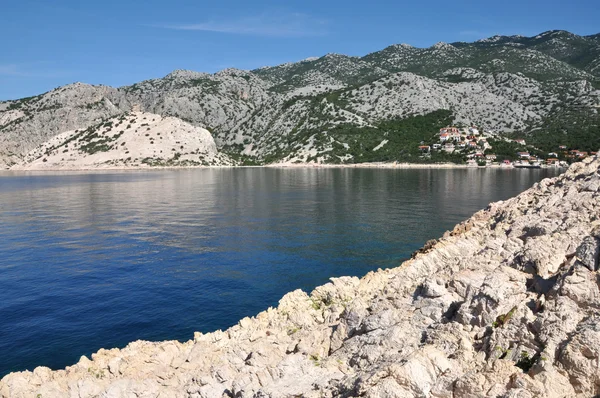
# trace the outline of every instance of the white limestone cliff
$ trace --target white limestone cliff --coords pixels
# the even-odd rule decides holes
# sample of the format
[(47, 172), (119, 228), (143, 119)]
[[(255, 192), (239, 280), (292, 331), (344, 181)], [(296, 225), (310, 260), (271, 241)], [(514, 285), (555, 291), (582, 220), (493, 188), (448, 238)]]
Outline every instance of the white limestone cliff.
[(230, 165), (234, 162), (226, 156), (218, 152), (215, 142), (208, 130), (193, 126), (179, 119), (171, 117), (164, 118), (155, 114), (140, 112), (132, 112), (109, 119), (86, 129), (70, 131), (58, 135), (49, 140), (27, 154), (22, 161), (11, 167), (12, 170), (55, 170), (78, 169), (116, 168), (164, 166)]

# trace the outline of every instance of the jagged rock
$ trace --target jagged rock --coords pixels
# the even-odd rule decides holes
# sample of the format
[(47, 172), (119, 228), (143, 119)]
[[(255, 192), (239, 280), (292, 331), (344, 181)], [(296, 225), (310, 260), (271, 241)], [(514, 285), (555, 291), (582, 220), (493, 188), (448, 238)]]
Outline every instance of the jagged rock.
[(600, 317), (596, 315), (587, 320), (580, 325), (572, 336), (563, 343), (559, 349), (558, 359), (559, 369), (568, 374), (571, 383), (576, 393), (583, 396), (597, 396), (600, 388), (600, 373), (598, 366), (600, 359), (600, 348), (598, 343), (600, 338)]
[(583, 398), (600, 394), (600, 292), (597, 265), (600, 206), (596, 193), (585, 189), (600, 179), (600, 159), (590, 159), (571, 167), (563, 176), (544, 181), (512, 199), (489, 206), (399, 267), (370, 273), (362, 278), (336, 278), (307, 295), (299, 289), (284, 296), (276, 308), (271, 308), (224, 331), (196, 335), (189, 342), (134, 342), (122, 349), (102, 350), (64, 370), (52, 371), (42, 367), (30, 372), (11, 373), (0, 380), (0, 397), (127, 397), (131, 396), (182, 397), (404, 397), (468, 398), (483, 397), (520, 397)]
[(585, 238), (584, 238), (580, 246), (577, 248), (576, 255), (580, 263), (591, 271), (594, 271), (598, 269), (598, 265), (600, 253), (600, 240), (595, 237), (590, 236)]

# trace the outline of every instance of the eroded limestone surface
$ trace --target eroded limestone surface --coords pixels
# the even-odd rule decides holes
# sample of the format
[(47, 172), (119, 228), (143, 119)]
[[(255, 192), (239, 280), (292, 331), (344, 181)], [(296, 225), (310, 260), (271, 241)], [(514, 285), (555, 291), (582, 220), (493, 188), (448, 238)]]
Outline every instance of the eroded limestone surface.
[(70, 367), (55, 372), (41, 366), (32, 372), (13, 373), (0, 380), (0, 396), (5, 397), (416, 397), (464, 398), (479, 397), (590, 397), (600, 393), (600, 297), (598, 266), (600, 239), (600, 160), (592, 159), (573, 165), (563, 176), (542, 181), (515, 198), (490, 205), (397, 268), (372, 272), (361, 278), (339, 277), (307, 294), (298, 290), (283, 296), (278, 307), (269, 309), (252, 318), (245, 318), (229, 330), (197, 335), (189, 342), (134, 342), (123, 349), (102, 350)]

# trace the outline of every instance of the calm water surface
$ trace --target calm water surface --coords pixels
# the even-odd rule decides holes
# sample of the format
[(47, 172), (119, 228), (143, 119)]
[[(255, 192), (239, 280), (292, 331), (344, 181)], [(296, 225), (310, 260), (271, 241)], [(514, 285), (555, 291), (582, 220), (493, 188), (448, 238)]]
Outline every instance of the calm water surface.
[(132, 340), (191, 339), (194, 331), (206, 332), (234, 325), (239, 319), (275, 305), (284, 293), (299, 288), (309, 291), (332, 276), (351, 275), (361, 276), (373, 269), (396, 266), (429, 239), (436, 237), (490, 202), (514, 196), (540, 180), (557, 173), (550, 170), (480, 170), (288, 169), (254, 168), (95, 173), (0, 173), (0, 375), (41, 365), (54, 368), (67, 366), (103, 347), (122, 347)]

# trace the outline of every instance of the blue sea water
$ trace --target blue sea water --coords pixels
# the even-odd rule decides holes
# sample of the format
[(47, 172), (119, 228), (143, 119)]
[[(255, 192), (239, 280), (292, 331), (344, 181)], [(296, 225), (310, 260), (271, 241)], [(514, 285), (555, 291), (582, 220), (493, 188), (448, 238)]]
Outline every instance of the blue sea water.
[(361, 276), (371, 270), (396, 266), (427, 241), (438, 236), (492, 201), (513, 197), (543, 178), (557, 174), (554, 170), (459, 169), (448, 170), (240, 168), (114, 172), (0, 173), (0, 377), (9, 372), (43, 366), (60, 369), (101, 348), (122, 347), (134, 340), (191, 339), (194, 331), (207, 332), (232, 326), (241, 318), (276, 305), (283, 294), (298, 288), (309, 291), (334, 276), (350, 275)]

